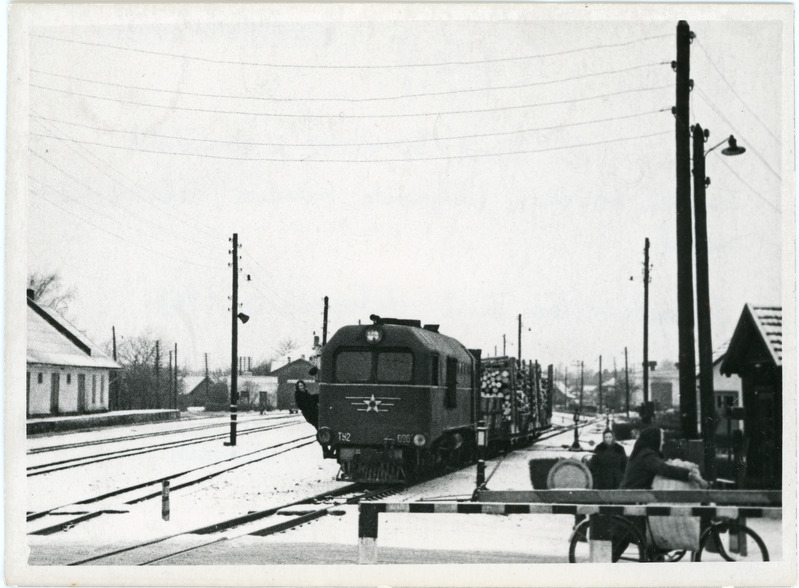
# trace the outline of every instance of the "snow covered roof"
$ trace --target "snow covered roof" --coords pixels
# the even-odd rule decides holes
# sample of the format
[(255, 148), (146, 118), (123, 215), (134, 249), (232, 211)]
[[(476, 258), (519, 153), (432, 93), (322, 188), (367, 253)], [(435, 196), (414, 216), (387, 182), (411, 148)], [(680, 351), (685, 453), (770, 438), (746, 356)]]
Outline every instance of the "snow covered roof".
[(729, 344), (728, 350), (721, 365), (721, 373), (727, 375), (739, 372), (741, 365), (745, 362), (753, 344), (757, 345), (764, 358), (770, 358), (777, 367), (782, 367), (782, 306), (766, 306), (754, 305), (747, 303), (744, 308)]
[(119, 364), (106, 356), (100, 349), (72, 324), (54, 310), (40, 306), (28, 297), (27, 302), (27, 348), (26, 359), (28, 364), (34, 364), (121, 369)]

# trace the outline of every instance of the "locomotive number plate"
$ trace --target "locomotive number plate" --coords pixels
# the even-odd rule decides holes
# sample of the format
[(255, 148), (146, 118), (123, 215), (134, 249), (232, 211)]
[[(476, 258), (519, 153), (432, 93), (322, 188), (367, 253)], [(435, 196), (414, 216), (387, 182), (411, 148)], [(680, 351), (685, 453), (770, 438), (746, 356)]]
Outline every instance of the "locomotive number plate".
[(397, 441), (398, 443), (402, 443), (409, 444), (411, 441), (411, 435), (409, 434), (398, 434), (397, 437)]
[(351, 439), (351, 433), (347, 432), (339, 432), (338, 435), (338, 440), (342, 442), (349, 442)]

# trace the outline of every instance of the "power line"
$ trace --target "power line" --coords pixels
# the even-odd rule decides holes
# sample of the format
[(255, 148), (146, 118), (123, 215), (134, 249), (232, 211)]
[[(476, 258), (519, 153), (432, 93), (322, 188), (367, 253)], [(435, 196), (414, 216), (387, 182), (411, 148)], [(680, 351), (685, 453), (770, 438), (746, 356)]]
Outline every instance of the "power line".
[(165, 109), (172, 111), (182, 111), (218, 114), (254, 116), (279, 118), (354, 119), (406, 118), (489, 113), (523, 109), (544, 106), (552, 106), (575, 103), (629, 94), (667, 89), (673, 86), (668, 85), (630, 89), (584, 97), (546, 102), (489, 108), (433, 112), (343, 115), (279, 113), (227, 110), (208, 109), (193, 107), (184, 107), (172, 105), (162, 105), (116, 98), (111, 98), (89, 93), (71, 91), (30, 83), (30, 87), (58, 93), (137, 106)]
[[(746, 139), (745, 135), (739, 131), (710, 99), (705, 92), (700, 89), (698, 89), (699, 94), (703, 99), (719, 117), (725, 121), (725, 123), (741, 137)], [(751, 141), (747, 141), (747, 146), (775, 177), (781, 180), (781, 175), (774, 170), (767, 161), (754, 146)]]
[(437, 67), (475, 65), (540, 59), (602, 49), (620, 48), (647, 41), (670, 37), (672, 34), (666, 34), (640, 38), (620, 43), (601, 44), (556, 52), (522, 56), (475, 60), (450, 61), (430, 63), (418, 63), (370, 65), (301, 64), (276, 63), (262, 62), (252, 62), (214, 59), (196, 56), (127, 47), (103, 43), (82, 41), (61, 38), (39, 34), (30, 34), (31, 37), (92, 47), (98, 47), (157, 56), (190, 60), (221, 65), (231, 65), (274, 68), (325, 69), (384, 69)]
[(670, 107), (651, 111), (579, 122), (528, 128), (510, 131), (439, 137), (432, 138), (371, 142), (349, 143), (287, 143), (265, 142), (237, 141), (161, 134), (110, 128), (52, 119), (35, 115), (33, 117), (65, 125), (111, 133), (134, 135), (166, 139), (246, 146), (295, 147), (350, 147), (383, 146), (407, 144), (414, 144), (430, 142), (435, 143), (447, 140), (457, 140), (505, 136), (542, 131), (557, 130), (572, 127), (582, 126), (642, 117), (667, 111)]
[(781, 213), (781, 208), (777, 206), (770, 201), (762, 195), (756, 190), (747, 182), (721, 157), (720, 160), (731, 172), (734, 176), (752, 191), (755, 195), (772, 208), (779, 213)]
[(91, 141), (87, 141), (55, 136), (32, 134), (34, 136), (39, 136), (61, 141), (70, 141), (100, 146), (115, 149), (155, 154), (194, 157), (236, 161), (317, 163), (380, 163), (448, 160), (522, 155), (594, 146), (632, 140), (648, 138), (668, 134), (668, 131), (656, 133), (562, 146), (547, 148), (476, 154), (406, 158), (358, 159), (325, 159), (303, 158), (296, 159), (274, 158), (250, 158), (194, 153), (151, 150), (114, 145)]
[[(103, 195), (62, 168), (55, 164), (32, 149), (28, 151), (34, 156), (64, 175), (80, 186), (82, 186), (102, 199), (106, 200)], [(166, 234), (172, 234), (163, 225), (142, 217), (137, 214), (132, 210), (123, 208), (123, 211), (132, 215), (140, 221), (140, 222), (150, 224), (162, 230), (166, 230)], [(165, 233), (155, 232), (151, 229), (148, 229), (155, 235), (159, 236)]]
[(662, 65), (669, 62), (656, 62), (618, 69), (589, 73), (563, 78), (520, 84), (462, 89), (420, 93), (402, 94), (378, 97), (364, 97), (360, 98), (336, 97), (319, 98), (303, 97), (270, 97), (203, 93), (121, 84), (34, 69), (31, 72), (43, 75), (129, 90), (136, 90), (199, 97), (208, 98), (245, 100), (271, 102), (343, 102), (358, 103), (395, 100), (413, 98), (432, 97), (500, 90), (514, 90), (574, 81), (591, 78), (628, 72)]
[[(123, 184), (113, 177), (107, 172), (90, 160), (71, 144), (66, 145), (77, 155), (96, 169), (105, 175), (113, 182), (119, 186), (125, 188)], [(159, 214), (167, 214), (173, 220), (183, 223), (190, 229), (195, 230), (196, 228), (177, 216), (175, 216), (169, 211), (163, 211)], [(214, 252), (217, 248), (197, 239), (190, 235), (189, 238), (196, 243)], [(133, 194), (146, 204), (151, 205), (152, 203), (144, 198), (137, 190), (133, 190)], [(39, 123), (43, 128), (55, 132), (49, 129), (40, 120)], [(83, 150), (89, 152), (84, 146)], [(35, 117), (39, 119), (44, 117)]]
[(763, 127), (769, 135), (771, 135), (773, 139), (779, 143), (779, 140), (776, 135), (761, 119), (757, 114), (741, 97), (720, 69), (715, 63), (708, 53), (701, 42), (697, 39), (698, 44), (708, 61), (733, 93), (746, 108), (750, 113)]
[(59, 209), (89, 225), (107, 234), (131, 245), (150, 252), (162, 257), (168, 258), (180, 262), (206, 269), (219, 269), (209, 266), (207, 266), (174, 257), (157, 250), (145, 246), (131, 241), (96, 224), (76, 214), (70, 210), (56, 203), (35, 191), (29, 189), (29, 193), (47, 202), (53, 206)]

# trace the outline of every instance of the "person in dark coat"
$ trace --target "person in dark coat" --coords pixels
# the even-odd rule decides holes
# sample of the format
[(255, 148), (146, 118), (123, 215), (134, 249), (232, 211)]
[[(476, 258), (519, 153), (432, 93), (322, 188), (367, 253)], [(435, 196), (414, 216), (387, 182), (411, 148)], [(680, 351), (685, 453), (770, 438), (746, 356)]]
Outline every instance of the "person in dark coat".
[(620, 487), (627, 463), (627, 456), (623, 447), (615, 441), (615, 436), (611, 429), (606, 429), (603, 433), (603, 442), (596, 447), (588, 465), (593, 477), (593, 489), (615, 489)]
[(298, 408), (301, 412), (306, 421), (318, 429), (318, 409), (319, 400), (318, 396), (310, 394), (304, 381), (299, 379), (295, 385), (295, 402)]
[(693, 482), (701, 488), (707, 488), (708, 484), (704, 479), (692, 470), (667, 464), (664, 460), (661, 451), (663, 440), (663, 431), (655, 426), (641, 432), (639, 437), (635, 444), (629, 459), (621, 485), (622, 489), (651, 489), (653, 481), (657, 474), (667, 478)]

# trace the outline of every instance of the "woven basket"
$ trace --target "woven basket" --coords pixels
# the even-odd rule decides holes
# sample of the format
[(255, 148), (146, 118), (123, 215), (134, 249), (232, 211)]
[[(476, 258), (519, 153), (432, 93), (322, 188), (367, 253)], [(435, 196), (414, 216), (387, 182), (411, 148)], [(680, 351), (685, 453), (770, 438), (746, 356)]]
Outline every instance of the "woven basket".
[[(649, 528), (655, 545), (661, 549), (674, 550), (682, 550), (697, 551), (699, 546), (700, 522), (699, 517), (670, 516), (649, 516)], [(687, 490), (696, 489), (694, 483), (657, 476), (655, 476), (652, 487), (653, 490)], [(670, 465), (692, 469), (699, 473), (697, 464), (678, 460), (670, 460), (666, 462)]]

